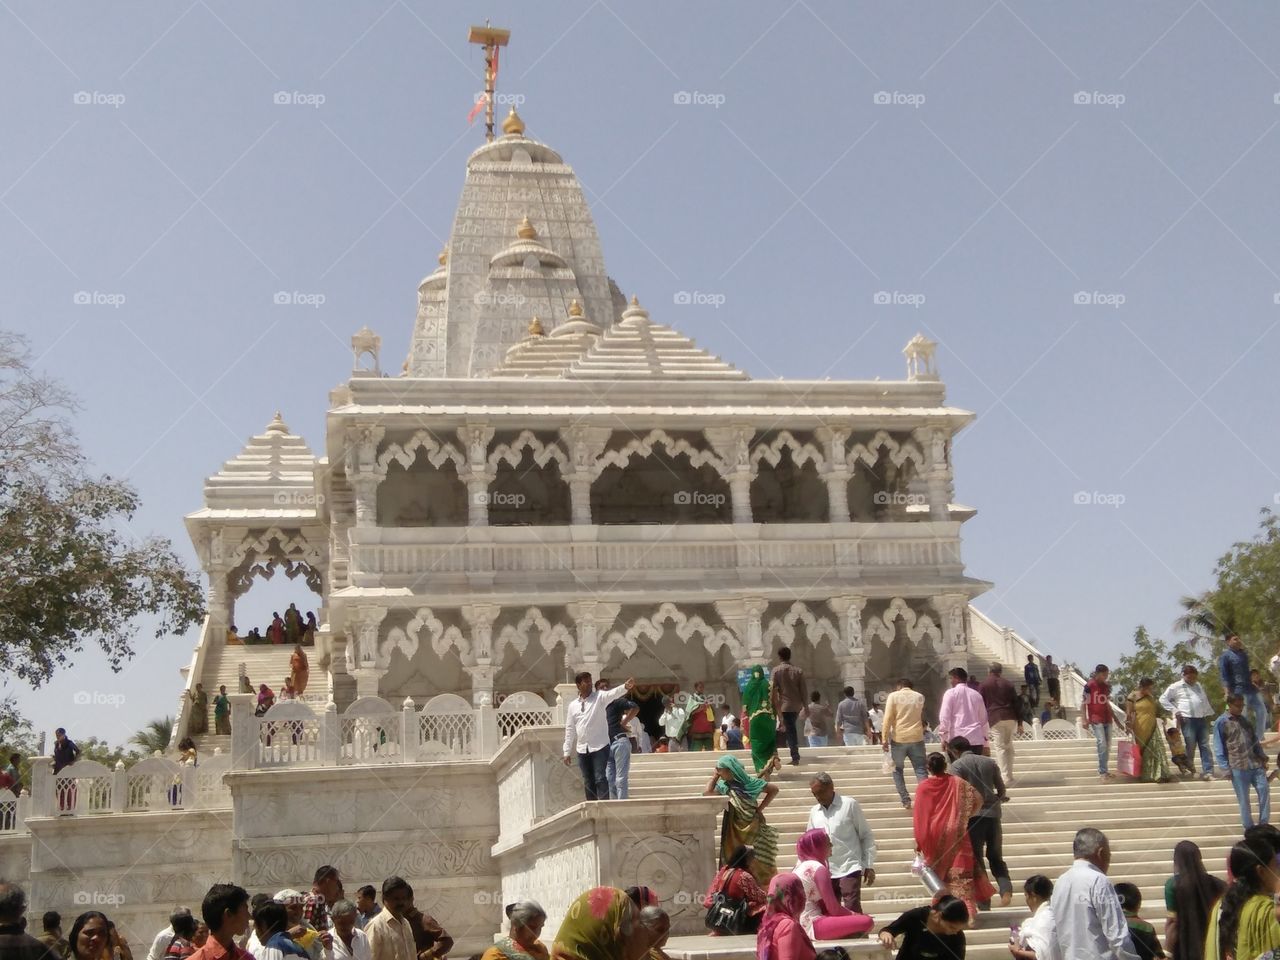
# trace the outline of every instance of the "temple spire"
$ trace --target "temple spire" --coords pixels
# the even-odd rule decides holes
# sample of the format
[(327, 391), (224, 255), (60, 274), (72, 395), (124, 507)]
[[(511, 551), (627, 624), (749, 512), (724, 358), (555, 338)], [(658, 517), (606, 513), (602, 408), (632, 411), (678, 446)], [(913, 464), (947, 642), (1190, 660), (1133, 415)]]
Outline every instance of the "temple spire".
[(498, 47), (507, 46), (510, 34), (509, 30), (491, 27), (487, 20), (484, 26), (471, 26), (469, 33), (469, 42), (481, 45), (485, 52), (485, 88), (486, 142), (492, 142), (495, 137), (495, 116), (494, 112), (496, 81), (498, 66)]

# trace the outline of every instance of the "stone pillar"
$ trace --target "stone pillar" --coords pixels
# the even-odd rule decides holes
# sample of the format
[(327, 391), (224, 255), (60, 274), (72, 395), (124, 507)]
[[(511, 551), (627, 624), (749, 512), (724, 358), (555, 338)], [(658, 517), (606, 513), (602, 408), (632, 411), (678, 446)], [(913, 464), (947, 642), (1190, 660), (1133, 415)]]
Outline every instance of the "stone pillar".
[(489, 522), (488, 511), (489, 495), (488, 491), (492, 478), (487, 474), (469, 476), (466, 482), (468, 493), (468, 525), (474, 527), (486, 527)]
[(611, 626), (620, 609), (621, 604), (596, 601), (580, 601), (566, 605), (566, 611), (574, 619), (576, 626), (578, 664), (574, 664), (574, 673), (587, 669), (597, 678), (603, 665), (600, 647), (601, 634)]
[(958, 666), (968, 668), (969, 647), (966, 612), (968, 597), (964, 594), (944, 594), (933, 597), (931, 603), (940, 616), (944, 651), (944, 667), (948, 670)]
[(377, 525), (377, 488), (379, 484), (379, 478), (371, 472), (355, 474), (351, 479), (351, 485), (354, 493), (355, 515), (355, 526), (360, 527), (373, 527)]
[(822, 427), (816, 433), (817, 438), (823, 443), (826, 462), (823, 469), (823, 478), (827, 486), (829, 503), (829, 522), (836, 523), (848, 522), (850, 518), (848, 495), (848, 483), (851, 476), (846, 461), (846, 446), (851, 430), (843, 427)]
[(30, 759), (32, 781), (31, 790), (33, 800), (32, 807), (33, 815), (39, 817), (55, 816), (57, 812), (57, 806), (54, 794), (55, 786), (55, 779), (52, 772), (52, 756), (37, 756)]
[(414, 701), (409, 696), (402, 702), (401, 715), (401, 763), (413, 762), (417, 759), (421, 744), (421, 729)]
[(865, 684), (866, 666), (865, 657), (859, 656), (842, 655), (835, 658), (842, 685), (853, 687), (858, 696), (866, 702), (866, 688)]
[(208, 582), (206, 593), (208, 614), (214, 637), (221, 643), (225, 641), (227, 627), (233, 622), (231, 618), (231, 600), (228, 584), (229, 568), (224, 564), (211, 564), (207, 572)]
[(338, 766), (341, 748), (341, 721), (337, 713), (336, 704), (331, 700), (326, 703), (320, 718), (321, 743), (320, 748), (322, 766)]
[(708, 442), (718, 454), (725, 465), (724, 477), (730, 487), (733, 523), (738, 524), (748, 524), (753, 522), (750, 495), (751, 480), (750, 447), (754, 434), (754, 428), (748, 424), (735, 424), (729, 427), (705, 428), (703, 433)]
[(345, 434), (346, 446), (344, 464), (348, 478), (354, 492), (356, 525), (361, 527), (376, 526), (376, 501), (377, 487), (385, 473), (385, 469), (380, 469), (377, 462), (377, 447), (385, 434), (385, 428), (371, 422), (358, 422), (348, 427)]
[(466, 471), (459, 471), (466, 484), (468, 492), (468, 526), (488, 526), (488, 489), (494, 475), (491, 471), (488, 462), (488, 446), (495, 432), (494, 428), (487, 423), (470, 421), (456, 431), (466, 457)]
[(253, 693), (229, 694), (231, 731), (231, 769), (236, 770), (249, 770), (256, 768), (259, 725), (254, 713), (256, 698)]
[(942, 426), (930, 426), (917, 429), (912, 433), (924, 452), (927, 465), (925, 477), (931, 520), (950, 520), (949, 507), (953, 494), (953, 473), (949, 458), (949, 438), (946, 428)]
[(589, 525), (592, 521), (590, 506), (590, 492), (594, 477), (595, 464), (608, 441), (611, 432), (610, 428), (589, 426), (580, 424), (560, 431), (560, 436), (569, 451), (570, 463), (565, 475), (570, 485), (572, 521), (576, 525)]

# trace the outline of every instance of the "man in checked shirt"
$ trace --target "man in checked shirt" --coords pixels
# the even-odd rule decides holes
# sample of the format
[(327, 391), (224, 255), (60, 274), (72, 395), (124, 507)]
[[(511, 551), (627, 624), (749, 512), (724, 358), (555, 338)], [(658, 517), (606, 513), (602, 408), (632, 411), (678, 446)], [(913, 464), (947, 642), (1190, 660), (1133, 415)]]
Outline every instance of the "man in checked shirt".
[(323, 933), (332, 931), (333, 926), (329, 909), (342, 897), (342, 886), (339, 870), (335, 866), (327, 864), (318, 868), (315, 873), (311, 892), (306, 896), (303, 917), (316, 931)]

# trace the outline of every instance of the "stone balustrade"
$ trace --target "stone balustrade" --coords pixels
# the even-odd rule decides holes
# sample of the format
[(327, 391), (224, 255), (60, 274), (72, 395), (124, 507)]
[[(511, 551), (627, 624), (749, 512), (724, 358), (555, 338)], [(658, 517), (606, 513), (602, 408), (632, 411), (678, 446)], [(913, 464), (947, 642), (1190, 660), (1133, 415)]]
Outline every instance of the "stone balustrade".
[(352, 531), (351, 583), (355, 586), (395, 585), (400, 577), (409, 585), (420, 580), (422, 570), (431, 570), (434, 578), (482, 574), (496, 577), (561, 576), (576, 583), (582, 577), (625, 573), (630, 576), (677, 575), (684, 572), (758, 579), (763, 570), (846, 570), (850, 575), (883, 569), (934, 567), (942, 573), (961, 571), (959, 524), (951, 522), (746, 526), (728, 524), (506, 527), (472, 528), (463, 542), (453, 529), (356, 527)]
[(523, 691), (508, 695), (496, 709), (486, 701), (474, 706), (455, 694), (435, 695), (419, 710), (411, 698), (406, 698), (399, 709), (377, 696), (358, 697), (341, 715), (332, 701), (319, 708), (301, 701), (281, 701), (259, 718), (253, 714), (254, 694), (231, 694), (232, 754), (234, 769), (245, 770), (295, 766), (330, 766), (487, 759), (522, 728), (562, 722), (562, 714), (535, 693)]

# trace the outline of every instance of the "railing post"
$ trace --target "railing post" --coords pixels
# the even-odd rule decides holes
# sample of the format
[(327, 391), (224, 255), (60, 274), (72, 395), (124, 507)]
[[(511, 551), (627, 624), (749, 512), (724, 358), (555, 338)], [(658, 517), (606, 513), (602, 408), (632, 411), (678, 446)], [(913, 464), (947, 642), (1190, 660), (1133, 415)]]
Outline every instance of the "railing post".
[(32, 814), (32, 797), (29, 791), (23, 789), (17, 799), (16, 808), (15, 830), (19, 833), (27, 833), (29, 832), (25, 826), (25, 822)]
[(324, 711), (321, 717), (321, 754), (320, 761), (322, 766), (338, 766), (340, 757), (341, 735), (340, 726), (341, 722), (338, 716), (336, 704), (331, 700), (325, 704)]
[(477, 755), (482, 758), (488, 759), (498, 750), (498, 729), (496, 711), (491, 702), (476, 707), (477, 741)]
[(53, 816), (56, 806), (54, 794), (56, 785), (51, 766), (53, 758), (46, 756), (31, 757), (30, 764), (32, 775), (32, 813), (38, 817)]
[[(123, 760), (118, 760), (112, 774), (111, 812), (120, 813), (126, 809), (128, 798), (128, 776)], [(88, 805), (88, 797), (80, 794), (87, 795), (91, 791), (77, 791), (77, 812), (83, 812), (81, 808)]]
[(1033, 740), (1043, 740), (1043, 728), (1039, 717), (1034, 717), (1032, 723), (1032, 736)]
[(401, 763), (412, 763), (417, 757), (420, 749), (420, 726), (414, 703), (411, 697), (406, 697), (402, 704), (400, 741), (401, 745)]
[(230, 694), (229, 698), (231, 710), (231, 769), (236, 770), (254, 770), (258, 764), (259, 723), (253, 712), (255, 699), (254, 694)]
[(1076, 721), (1076, 734), (1078, 739), (1085, 739), (1088, 734), (1087, 733), (1083, 716), (1077, 716)]
[(196, 766), (189, 762), (184, 762), (180, 771), (181, 782), (179, 800), (182, 807), (186, 809), (194, 809), (200, 806), (200, 801), (198, 787), (198, 771)]

